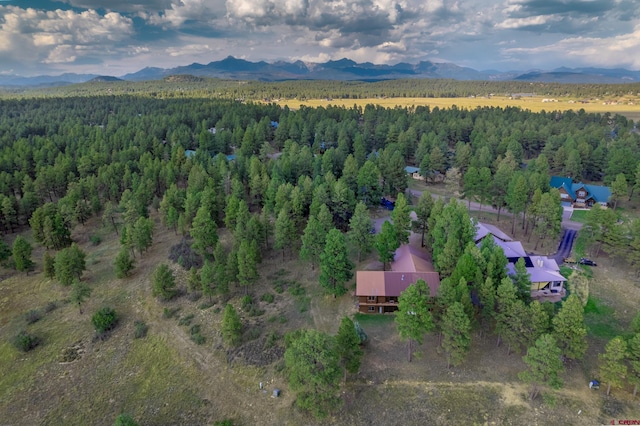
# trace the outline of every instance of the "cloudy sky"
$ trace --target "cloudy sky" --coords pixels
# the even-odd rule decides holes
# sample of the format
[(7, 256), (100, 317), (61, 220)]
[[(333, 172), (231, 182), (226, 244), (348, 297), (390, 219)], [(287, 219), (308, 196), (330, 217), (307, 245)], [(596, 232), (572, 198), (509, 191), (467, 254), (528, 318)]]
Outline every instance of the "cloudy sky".
[(220, 60), (230, 55), (253, 61), (301, 60), (319, 62), (346, 57), (359, 62), (388, 63), (429, 61), (448, 62), (477, 69), (518, 70), (589, 66), (640, 70), (640, 8), (637, 0), (108, 0), (0, 0), (0, 73), (28, 75), (86, 72), (119, 76), (151, 65), (164, 68)]

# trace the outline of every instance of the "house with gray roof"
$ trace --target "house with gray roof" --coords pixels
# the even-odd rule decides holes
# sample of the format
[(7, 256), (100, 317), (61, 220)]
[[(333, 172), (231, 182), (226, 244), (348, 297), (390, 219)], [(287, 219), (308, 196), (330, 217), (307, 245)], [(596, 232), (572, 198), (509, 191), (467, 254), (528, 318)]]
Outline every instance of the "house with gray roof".
[(563, 205), (578, 208), (590, 208), (597, 203), (606, 208), (611, 195), (610, 187), (580, 183), (573, 183), (571, 178), (565, 177), (553, 176), (550, 181), (550, 186), (559, 190)]

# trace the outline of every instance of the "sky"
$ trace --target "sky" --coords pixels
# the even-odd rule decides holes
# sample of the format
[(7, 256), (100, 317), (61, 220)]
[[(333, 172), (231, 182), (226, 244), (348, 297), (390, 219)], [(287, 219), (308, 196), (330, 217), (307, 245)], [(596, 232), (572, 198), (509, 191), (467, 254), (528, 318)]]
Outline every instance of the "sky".
[(251, 61), (287, 61), (324, 62), (343, 58), (379, 64), (416, 63), (421, 61), (448, 62), (481, 70), (550, 70), (561, 66), (640, 69), (640, 8), (637, 0), (108, 0), (0, 0), (0, 74), (35, 75), (56, 75), (68, 72), (121, 76), (148, 66), (166, 68), (197, 63), (205, 64), (232, 56)]

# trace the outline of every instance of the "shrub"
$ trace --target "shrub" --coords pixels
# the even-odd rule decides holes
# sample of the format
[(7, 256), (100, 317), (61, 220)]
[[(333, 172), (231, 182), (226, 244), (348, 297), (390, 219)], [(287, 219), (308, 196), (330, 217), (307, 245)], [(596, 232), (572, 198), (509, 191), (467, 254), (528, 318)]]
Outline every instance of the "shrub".
[(45, 313), (49, 313), (56, 309), (57, 308), (57, 304), (55, 301), (51, 301), (46, 304), (44, 309)]
[(165, 307), (163, 311), (163, 318), (168, 319), (172, 318), (180, 311), (180, 307), (171, 308), (167, 308)]
[(265, 312), (265, 310), (254, 306), (252, 306), (250, 310), (248, 312), (249, 316), (254, 317), (263, 315)]
[(178, 324), (178, 325), (185, 326), (189, 326), (191, 323), (195, 315), (194, 314), (190, 314), (188, 315), (183, 317), (179, 319)]
[(142, 338), (146, 337), (148, 330), (148, 324), (147, 326), (145, 322), (138, 320), (134, 322), (134, 338)]
[(301, 286), (301, 284), (297, 282), (291, 282), (290, 285), (289, 289), (289, 293), (294, 296), (301, 296), (305, 294), (306, 292), (305, 288)]
[(247, 295), (245, 295), (241, 300), (241, 309), (245, 311), (249, 311), (252, 308), (253, 304), (253, 300), (251, 296)]
[(32, 324), (38, 321), (42, 318), (42, 315), (40, 311), (36, 309), (32, 309), (25, 314), (25, 320), (27, 324)]
[(41, 341), (34, 335), (29, 334), (25, 331), (21, 331), (18, 335), (14, 336), (12, 342), (15, 347), (22, 352), (27, 352), (35, 348)]
[(114, 426), (138, 426), (138, 424), (133, 418), (133, 417), (127, 414), (120, 414), (116, 419)]
[(265, 302), (268, 303), (273, 303), (274, 299), (274, 295), (270, 293), (266, 293), (261, 296), (260, 300)]
[(277, 332), (272, 330), (273, 331), (270, 331), (265, 340), (264, 347), (264, 349), (268, 349), (275, 345), (276, 343), (280, 338), (280, 336)]
[(203, 258), (194, 251), (192, 249), (189, 243), (186, 238), (183, 238), (180, 243), (171, 247), (170, 250), (169, 259), (177, 263), (181, 266), (187, 270), (190, 270), (193, 266), (197, 269), (201, 269), (203, 262)]
[(231, 419), (223, 419), (225, 420), (216, 421), (214, 422), (214, 426), (234, 426), (233, 420)]
[(190, 329), (190, 337), (193, 342), (199, 345), (204, 344), (205, 340), (204, 336), (202, 336), (201, 331), (201, 326), (198, 324), (194, 324)]
[(97, 235), (91, 235), (90, 237), (90, 241), (93, 246), (96, 246), (100, 244), (101, 242), (101, 237)]
[(251, 328), (246, 332), (246, 336), (247, 340), (254, 340), (260, 337), (261, 332), (259, 328), (255, 327), (252, 328)]
[(99, 334), (102, 334), (112, 329), (116, 326), (118, 318), (116, 313), (114, 309), (108, 307), (104, 307), (97, 312), (92, 316), (91, 321), (94, 327)]
[(216, 303), (213, 301), (207, 301), (203, 303), (202, 303), (197, 307), (202, 310), (207, 309), (213, 306)]

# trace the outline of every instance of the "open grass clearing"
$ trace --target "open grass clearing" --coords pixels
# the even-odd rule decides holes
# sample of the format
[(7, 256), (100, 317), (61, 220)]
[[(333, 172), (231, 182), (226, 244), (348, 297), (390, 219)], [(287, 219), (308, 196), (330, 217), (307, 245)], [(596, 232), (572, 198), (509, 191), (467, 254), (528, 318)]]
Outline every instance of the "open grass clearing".
[(516, 107), (534, 112), (551, 111), (583, 110), (588, 113), (604, 113), (619, 114), (638, 122), (640, 118), (640, 103), (635, 99), (612, 99), (594, 100), (587, 103), (577, 103), (577, 98), (557, 98), (557, 102), (542, 101), (549, 96), (536, 96), (517, 98), (511, 98), (507, 96), (493, 96), (491, 97), (440, 98), (378, 98), (356, 99), (311, 99), (304, 101), (293, 99), (280, 100), (276, 102), (282, 106), (286, 105), (292, 109), (297, 109), (302, 106), (315, 107), (339, 106), (349, 108), (355, 105), (363, 107), (369, 104), (379, 105), (386, 108), (428, 106), (432, 108), (437, 107), (443, 109), (455, 106), (460, 109), (474, 109), (480, 107), (497, 107), (501, 108)]

